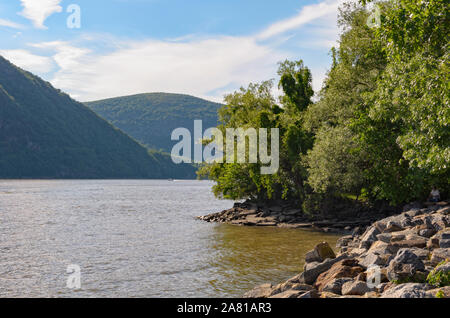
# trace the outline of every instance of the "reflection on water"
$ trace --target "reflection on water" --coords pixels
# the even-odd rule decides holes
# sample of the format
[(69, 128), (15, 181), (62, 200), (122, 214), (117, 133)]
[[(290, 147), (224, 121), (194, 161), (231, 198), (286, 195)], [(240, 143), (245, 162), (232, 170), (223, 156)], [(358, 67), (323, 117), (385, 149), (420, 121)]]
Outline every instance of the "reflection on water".
[(275, 284), (293, 276), (302, 271), (304, 263), (304, 255), (315, 246), (318, 242), (325, 241), (329, 242), (331, 246), (335, 246), (338, 236), (304, 230), (256, 227), (243, 227), (228, 225), (219, 225), (214, 228), (214, 237), (211, 241), (211, 247), (217, 251), (216, 257), (211, 260), (211, 266), (217, 270), (217, 276), (221, 277), (221, 281), (212, 281), (211, 283), (220, 294), (234, 294), (238, 290), (237, 295), (241, 295), (256, 285), (269, 282)]
[[(337, 237), (308, 231), (271, 228), (252, 228), (213, 224), (196, 220), (195, 216), (211, 213), (231, 207), (233, 202), (215, 200), (210, 190), (212, 183), (208, 181), (185, 181), (177, 182), (150, 180), (92, 181), (0, 181), (0, 297), (238, 297), (256, 285), (266, 282), (278, 283), (300, 272), (304, 254), (317, 243), (325, 240), (334, 245)], [(67, 274), (66, 269), (71, 263), (81, 266), (82, 280), (82, 290), (74, 291), (66, 287)]]

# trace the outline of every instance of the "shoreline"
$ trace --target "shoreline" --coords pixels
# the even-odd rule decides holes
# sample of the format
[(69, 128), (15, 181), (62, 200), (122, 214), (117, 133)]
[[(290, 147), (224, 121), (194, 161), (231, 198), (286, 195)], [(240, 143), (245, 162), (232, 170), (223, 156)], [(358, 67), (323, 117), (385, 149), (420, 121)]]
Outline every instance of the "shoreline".
[[(363, 233), (365, 229), (373, 223), (386, 217), (396, 215), (399, 213), (395, 208), (377, 211), (365, 209), (349, 213), (345, 211), (342, 213), (338, 210), (336, 214), (323, 217), (318, 216), (312, 217), (305, 216), (300, 208), (290, 203), (260, 204), (248, 201), (240, 203), (235, 203), (232, 208), (219, 212), (213, 213), (203, 216), (198, 216), (196, 219), (211, 223), (221, 223), (239, 226), (276, 227), (298, 229), (309, 229), (326, 233), (332, 233), (344, 235), (349, 234), (357, 235)], [(417, 206), (418, 202), (411, 205)]]
[[(303, 272), (277, 285), (265, 284), (256, 287), (243, 296), (247, 298), (435, 298), (450, 298), (450, 201), (444, 201), (424, 208), (412, 208), (402, 213), (375, 221), (361, 234), (346, 235), (340, 238), (336, 246), (339, 251), (336, 255), (327, 242), (322, 242), (305, 255), (305, 264)], [(210, 215), (209, 220), (215, 220)]]

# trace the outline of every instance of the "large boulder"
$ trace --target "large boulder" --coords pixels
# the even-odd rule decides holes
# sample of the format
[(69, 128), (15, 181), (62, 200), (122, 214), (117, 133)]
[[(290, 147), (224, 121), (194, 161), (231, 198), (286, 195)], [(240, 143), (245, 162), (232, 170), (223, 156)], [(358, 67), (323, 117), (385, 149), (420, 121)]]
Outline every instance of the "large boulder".
[(409, 279), (415, 276), (417, 272), (421, 272), (425, 271), (425, 266), (421, 259), (412, 251), (406, 248), (404, 249), (400, 249), (395, 257), (391, 260), (387, 269), (387, 274), (390, 281), (402, 281), (406, 279)]
[(430, 296), (427, 292), (430, 288), (428, 284), (410, 283), (401, 284), (391, 288), (387, 289), (381, 296), (381, 298), (430, 298)]
[(317, 262), (309, 263), (305, 264), (304, 270), (300, 276), (300, 283), (311, 285), (314, 283), (319, 275), (328, 270), (336, 263), (350, 257), (346, 254), (342, 254), (334, 259), (327, 259), (321, 263)]
[(322, 262), (326, 259), (332, 259), (336, 258), (336, 256), (333, 250), (329, 245), (327, 242), (322, 242), (315, 246), (315, 248), (307, 253), (305, 256), (305, 260), (307, 263), (316, 262)]
[(357, 263), (359, 262), (355, 259), (345, 259), (334, 264), (330, 269), (323, 273), (318, 276), (314, 287), (320, 291), (331, 282), (336, 279), (341, 278), (353, 278), (357, 277), (360, 273), (364, 272), (364, 268)]

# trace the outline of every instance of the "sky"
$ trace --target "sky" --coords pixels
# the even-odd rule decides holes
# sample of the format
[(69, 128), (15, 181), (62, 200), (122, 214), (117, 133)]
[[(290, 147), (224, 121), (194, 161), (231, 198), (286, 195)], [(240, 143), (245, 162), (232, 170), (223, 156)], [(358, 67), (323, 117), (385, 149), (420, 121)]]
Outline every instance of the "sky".
[[(313, 87), (317, 93), (331, 64), (330, 49), (337, 43), (339, 32), (337, 25), (338, 8), (342, 0), (147, 0), (6, 0), (0, 3), (0, 54), (18, 66), (36, 74), (79, 101), (89, 101), (127, 95), (154, 92), (183, 93), (219, 102), (223, 101), (223, 96), (249, 84), (277, 78), (278, 62), (288, 59), (293, 60), (302, 59), (313, 73)], [(278, 93), (275, 86), (274, 94)]]

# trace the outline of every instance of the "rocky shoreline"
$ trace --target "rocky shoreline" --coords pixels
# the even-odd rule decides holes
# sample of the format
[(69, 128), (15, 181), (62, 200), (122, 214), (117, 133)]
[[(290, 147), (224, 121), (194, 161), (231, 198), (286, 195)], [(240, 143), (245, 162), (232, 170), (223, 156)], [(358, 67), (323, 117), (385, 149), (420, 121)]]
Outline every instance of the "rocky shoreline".
[[(433, 298), (450, 298), (450, 202), (441, 202), (424, 208), (410, 206), (405, 208), (405, 212), (375, 221), (365, 228), (362, 234), (357, 233), (354, 229), (364, 225), (369, 219), (352, 223), (340, 220), (337, 228), (333, 223), (333, 228), (337, 229), (353, 227), (353, 234), (344, 236), (337, 243), (338, 254), (325, 242), (321, 243), (305, 255), (305, 265), (302, 273), (278, 285), (264, 284), (246, 293), (243, 297), (252, 298)], [(282, 208), (276, 215), (253, 206), (253, 210), (239, 205), (230, 210), (203, 217), (205, 221), (223, 222), (240, 225), (270, 226), (313, 227), (326, 228), (311, 222), (301, 222), (301, 218), (296, 216), (283, 223), (277, 215), (285, 215)]]
[[(247, 201), (242, 203), (235, 203), (233, 208), (204, 216), (196, 217), (200, 220), (210, 222), (223, 223), (242, 226), (281, 227), (286, 228), (304, 228), (329, 233), (352, 234), (354, 235), (361, 234), (367, 226), (380, 219), (397, 214), (399, 213), (393, 208), (375, 211), (366, 209), (361, 209), (355, 212), (347, 213), (340, 211), (334, 216), (322, 216), (311, 217), (305, 216), (299, 208), (292, 204), (283, 202), (275, 202), (274, 204), (256, 203)], [(410, 204), (412, 206), (421, 206), (418, 202)]]

